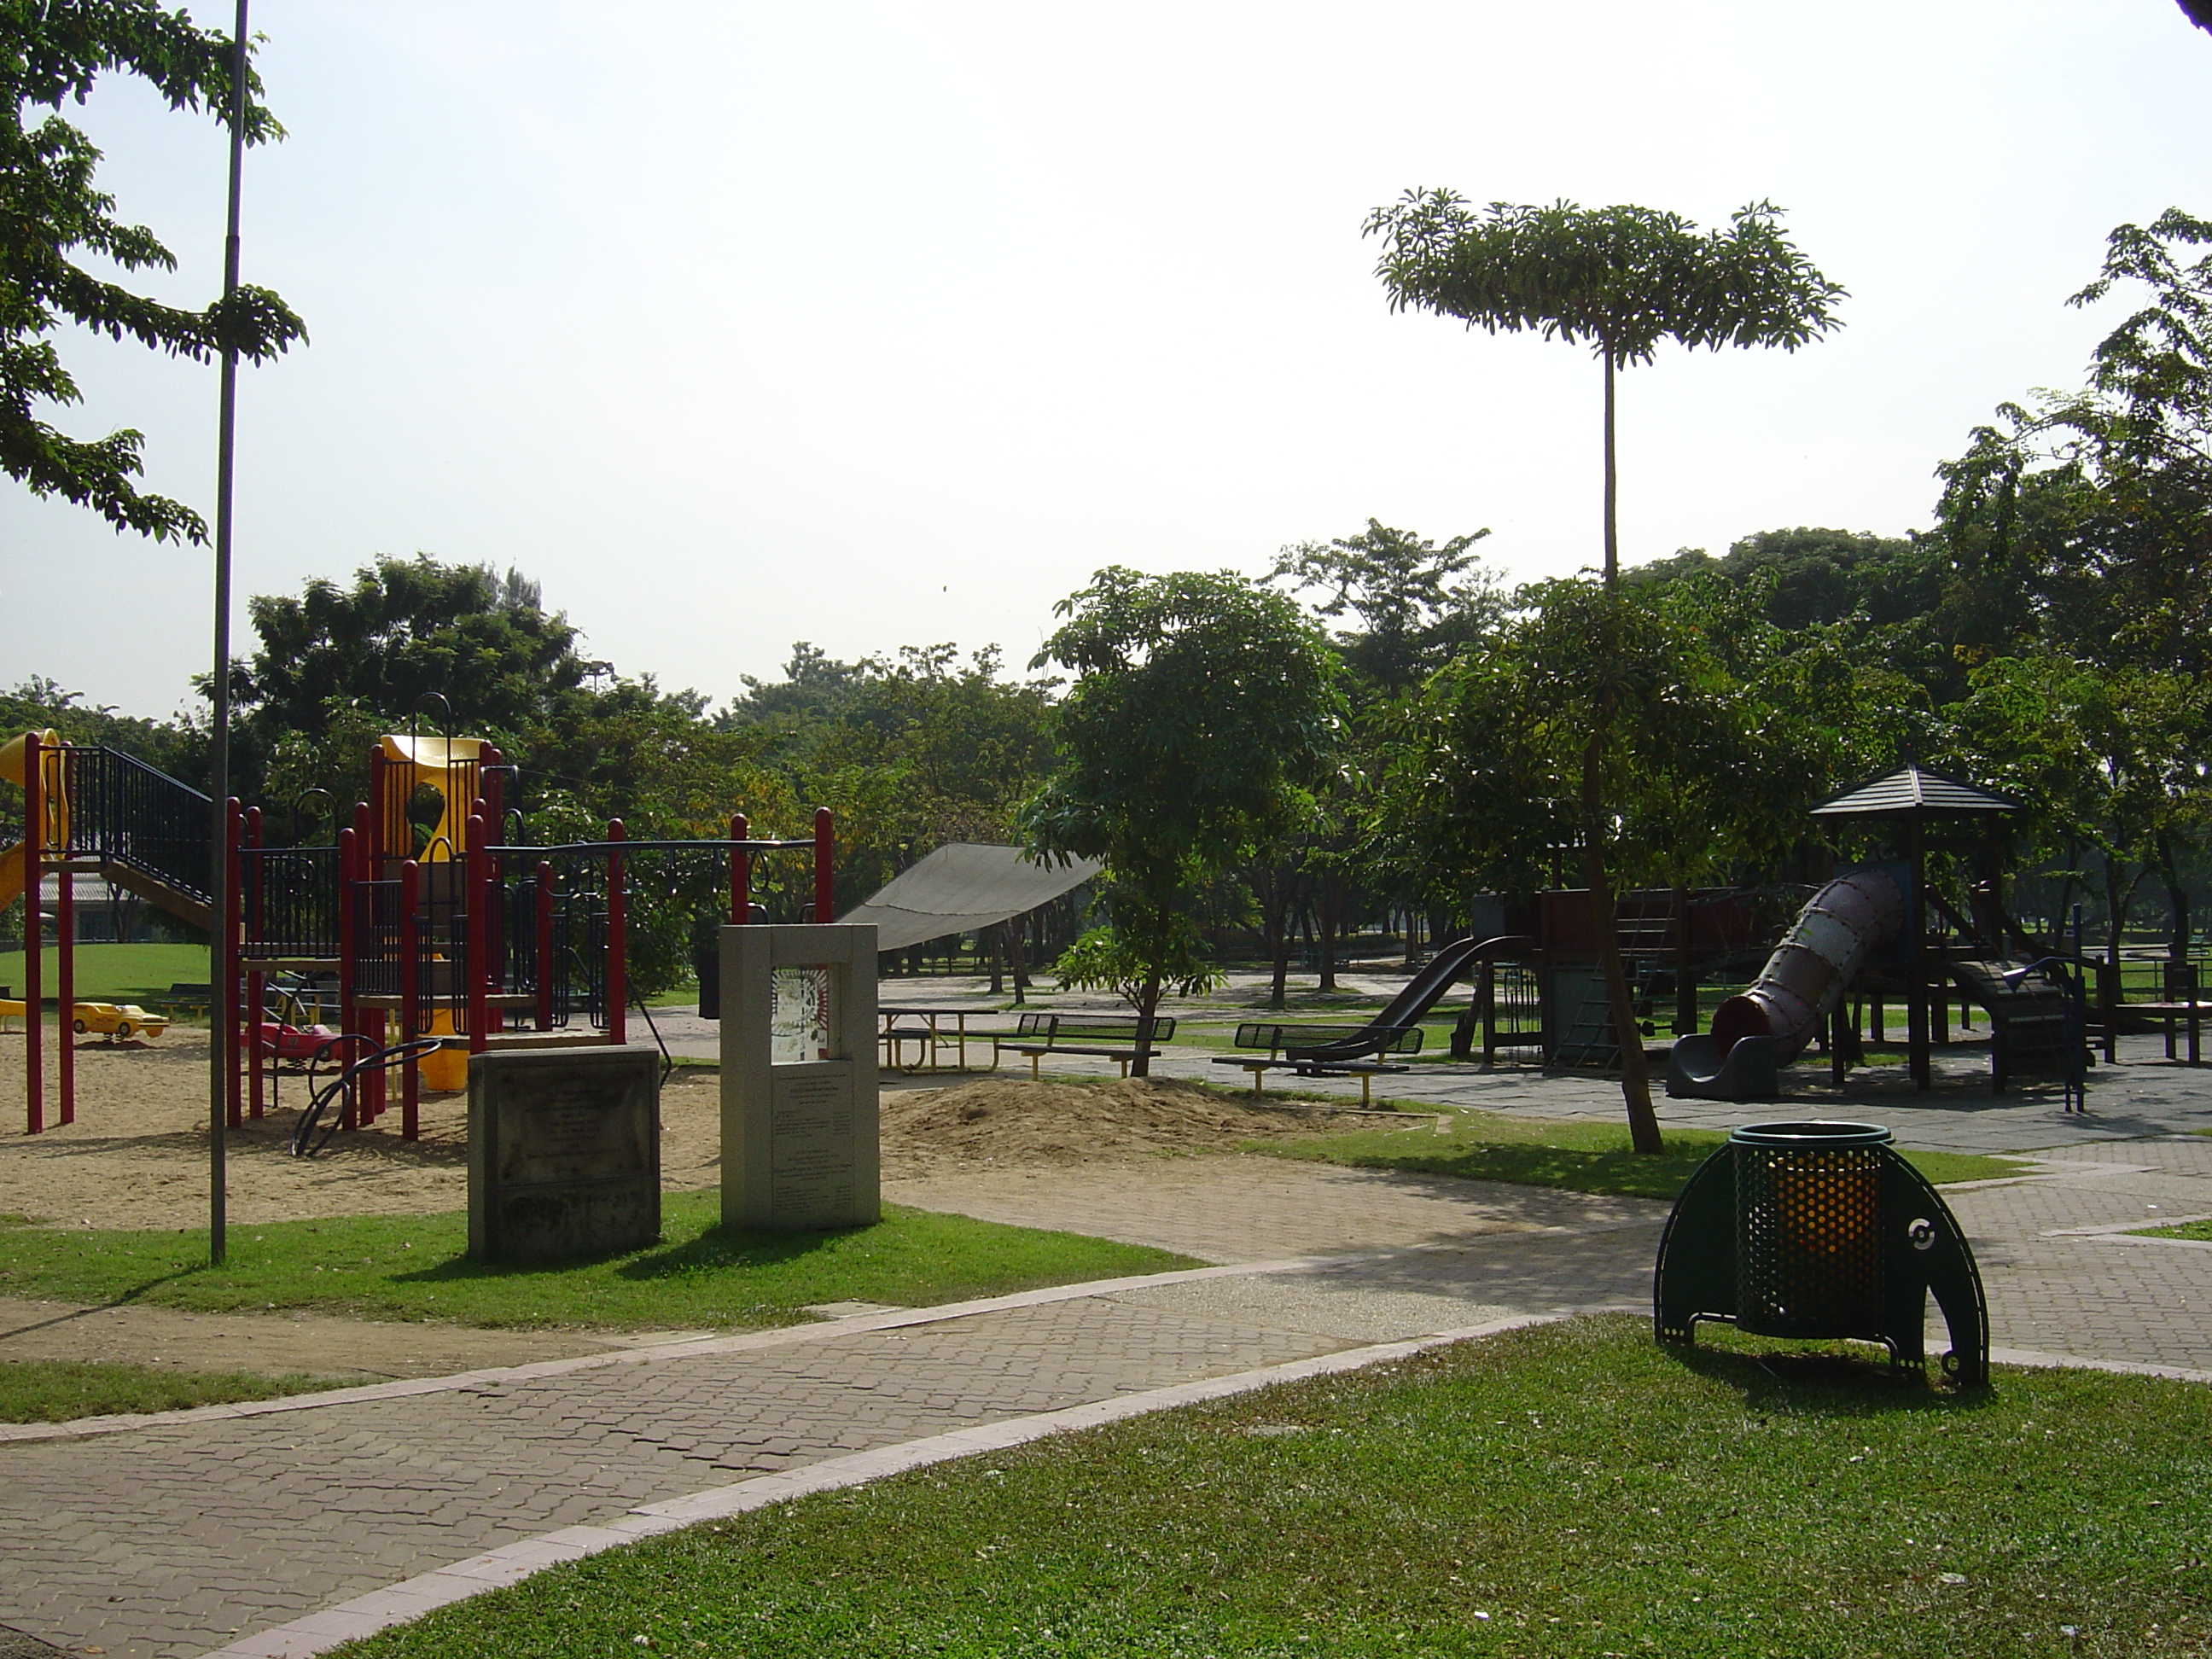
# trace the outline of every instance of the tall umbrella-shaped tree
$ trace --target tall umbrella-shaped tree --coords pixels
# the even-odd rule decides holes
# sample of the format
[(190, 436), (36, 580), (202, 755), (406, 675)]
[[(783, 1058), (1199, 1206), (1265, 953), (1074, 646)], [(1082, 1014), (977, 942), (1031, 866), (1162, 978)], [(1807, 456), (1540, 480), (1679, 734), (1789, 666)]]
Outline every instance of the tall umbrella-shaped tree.
[[(1781, 232), (1778, 210), (1762, 201), (1736, 211), (1726, 230), (1702, 230), (1679, 215), (1632, 205), (1586, 209), (1563, 200), (1547, 206), (1497, 204), (1478, 210), (1449, 189), (1418, 189), (1370, 215), (1364, 229), (1384, 244), (1377, 269), (1395, 310), (1426, 309), (1492, 333), (1530, 332), (1589, 349), (1601, 364), (1603, 392), (1603, 596), (1608, 605), (1620, 599), (1615, 381), (1622, 367), (1651, 361), (1662, 343), (1696, 349), (1775, 347), (1791, 351), (1839, 325), (1832, 310), (1845, 291), (1823, 276)], [(1622, 1060), (1622, 1090), (1635, 1146), (1656, 1153), (1662, 1143), (1626, 972), (1620, 953), (1606, 848), (1618, 814), (1607, 807), (1603, 784), (1624, 704), (1607, 690), (1607, 641), (1615, 623), (1591, 617), (1591, 691), (1576, 816), (1601, 963)]]

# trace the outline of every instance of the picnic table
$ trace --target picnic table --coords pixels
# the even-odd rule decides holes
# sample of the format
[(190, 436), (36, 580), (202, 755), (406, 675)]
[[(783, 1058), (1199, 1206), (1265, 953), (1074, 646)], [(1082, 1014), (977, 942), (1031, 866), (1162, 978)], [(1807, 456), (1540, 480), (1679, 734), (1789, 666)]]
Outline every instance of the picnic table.
[[(883, 1063), (889, 1070), (969, 1070), (965, 1045), (971, 1037), (981, 1041), (1018, 1034), (1006, 1031), (970, 1030), (966, 1022), (971, 1015), (988, 1016), (995, 1011), (970, 1007), (943, 1008), (878, 1005)], [(901, 1064), (906, 1043), (916, 1043), (919, 1051), (915, 1063), (910, 1066)], [(940, 1063), (940, 1056), (949, 1048), (957, 1057), (950, 1069)], [(1000, 1054), (994, 1042), (991, 1069), (996, 1069)]]

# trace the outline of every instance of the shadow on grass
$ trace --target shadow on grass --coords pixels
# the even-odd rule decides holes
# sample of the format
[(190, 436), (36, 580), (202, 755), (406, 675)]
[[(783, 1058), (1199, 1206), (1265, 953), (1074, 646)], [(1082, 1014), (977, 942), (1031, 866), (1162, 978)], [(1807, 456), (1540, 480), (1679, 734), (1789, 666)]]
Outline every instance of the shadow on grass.
[(388, 1275), (392, 1283), (433, 1285), (501, 1279), (557, 1276), (610, 1265), (614, 1277), (630, 1281), (653, 1281), (696, 1273), (770, 1267), (804, 1258), (859, 1229), (821, 1233), (762, 1233), (713, 1225), (692, 1238), (635, 1253), (619, 1253), (552, 1261), (522, 1263), (486, 1263), (460, 1254), (419, 1270)]
[[(1826, 1343), (1788, 1348), (1753, 1348), (1749, 1340), (1729, 1332), (1726, 1346), (1666, 1343), (1662, 1351), (1686, 1369), (1735, 1391), (1747, 1408), (1761, 1413), (1844, 1418), (1873, 1416), (1899, 1412), (1943, 1413), (1984, 1408), (1992, 1398), (1989, 1387), (1962, 1389), (1937, 1387), (1924, 1366), (1893, 1366), (1878, 1346)], [(1701, 1323), (1701, 1336), (1729, 1329)]]
[[(1441, 1149), (1432, 1153), (1410, 1147), (1371, 1154), (1336, 1154), (1332, 1160), (1354, 1167), (1381, 1169), (1671, 1200), (1712, 1149), (1710, 1145), (1672, 1146), (1661, 1155), (1639, 1154), (1625, 1148), (1589, 1151), (1531, 1144), (1490, 1144), (1458, 1150)], [(1277, 1149), (1280, 1155), (1298, 1157), (1297, 1148)]]

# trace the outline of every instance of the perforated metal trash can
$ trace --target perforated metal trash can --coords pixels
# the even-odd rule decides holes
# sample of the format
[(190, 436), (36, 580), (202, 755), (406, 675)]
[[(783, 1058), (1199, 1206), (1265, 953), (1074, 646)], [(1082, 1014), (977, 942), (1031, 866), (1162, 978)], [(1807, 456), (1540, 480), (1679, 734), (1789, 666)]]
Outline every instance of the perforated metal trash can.
[(1755, 1334), (1797, 1338), (1867, 1338), (1875, 1335), (1882, 1316), (1882, 1255), (1879, 1233), (1881, 1176), (1893, 1134), (1883, 1127), (1844, 1122), (1805, 1121), (1748, 1125), (1732, 1132), (1736, 1206), (1736, 1325)]
[(1932, 1294), (1945, 1319), (1952, 1345), (1942, 1363), (1963, 1383), (1984, 1380), (1990, 1342), (1985, 1300), (1972, 1254), (1955, 1219), (1934, 1187), (1896, 1152), (1887, 1127), (1848, 1122), (1804, 1121), (1753, 1124), (1736, 1130), (1686, 1182), (1662, 1236), (1654, 1280), (1655, 1328), (1661, 1341), (1689, 1343), (1700, 1320), (1719, 1321), (1769, 1337), (1879, 1340), (1900, 1365), (1923, 1362), (1927, 1303)]

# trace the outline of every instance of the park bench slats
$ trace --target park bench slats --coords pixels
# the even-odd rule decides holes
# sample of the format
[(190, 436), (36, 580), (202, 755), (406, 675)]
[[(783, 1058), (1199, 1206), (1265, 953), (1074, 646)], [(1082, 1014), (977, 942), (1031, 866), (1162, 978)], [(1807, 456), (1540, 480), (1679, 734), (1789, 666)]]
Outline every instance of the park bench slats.
[(1371, 1085), (1374, 1075), (1409, 1071), (1410, 1066), (1384, 1060), (1383, 1055), (1419, 1053), (1425, 1036), (1419, 1025), (1389, 1027), (1248, 1021), (1237, 1026), (1234, 1043), (1241, 1048), (1266, 1050), (1263, 1055), (1249, 1054), (1217, 1057), (1212, 1063), (1240, 1066), (1250, 1073), (1254, 1095), (1263, 1093), (1267, 1072), (1280, 1068), (1301, 1078), (1360, 1077), (1363, 1106), (1371, 1104)]
[[(994, 1034), (994, 1061), (1000, 1050), (1011, 1050), (1028, 1056), (1033, 1080), (1041, 1076), (1041, 1060), (1048, 1054), (1075, 1054), (1110, 1059), (1118, 1062), (1123, 1078), (1138, 1055), (1137, 1038), (1139, 1021), (1137, 1016), (1124, 1016), (1034, 1012), (1020, 1015), (1016, 1032), (1010, 1036)], [(1163, 1016), (1152, 1021), (1151, 1041), (1144, 1047), (1146, 1054), (1155, 1054), (1175, 1036), (1176, 1018)]]

